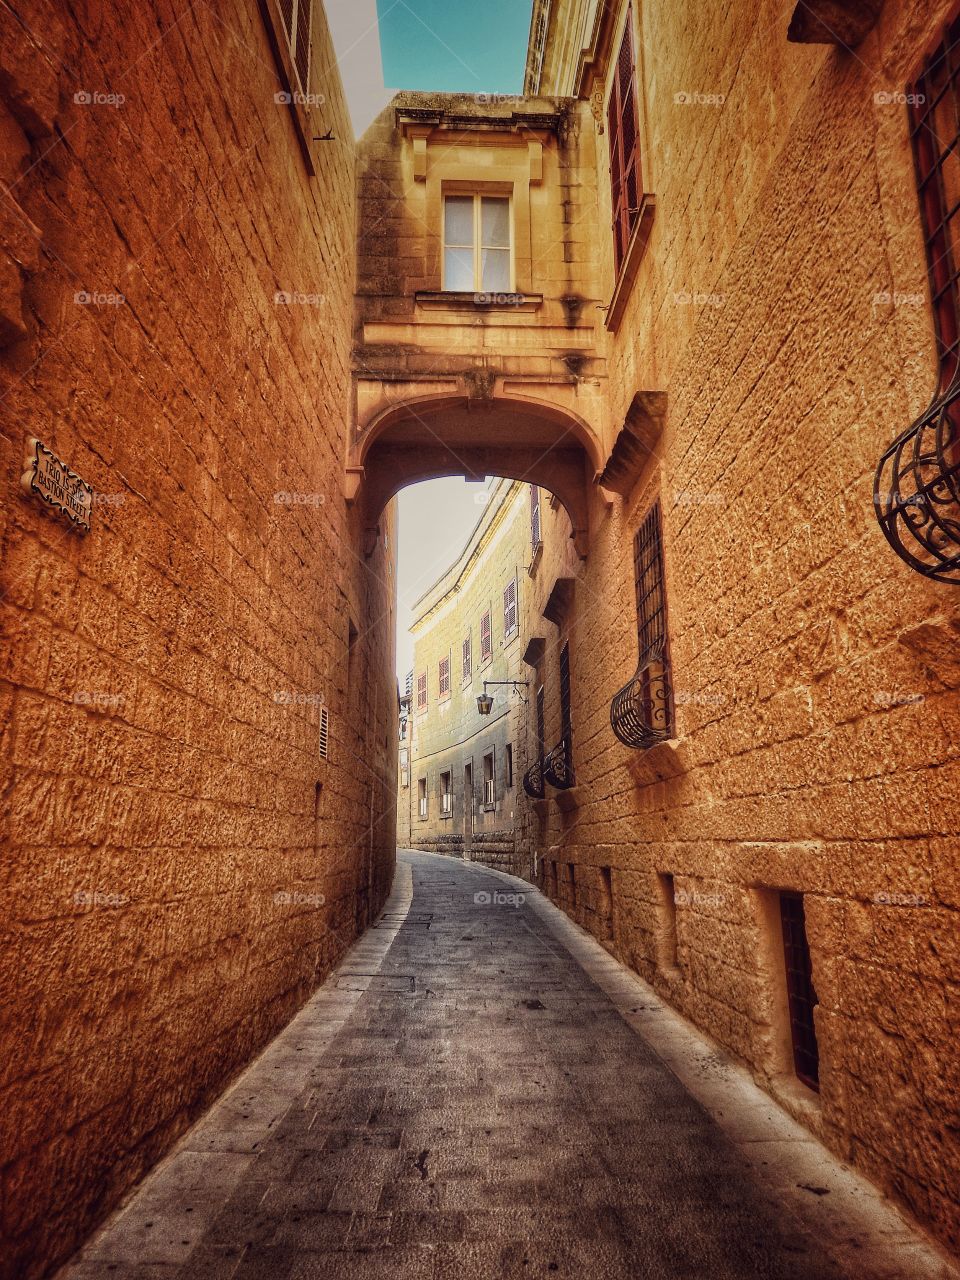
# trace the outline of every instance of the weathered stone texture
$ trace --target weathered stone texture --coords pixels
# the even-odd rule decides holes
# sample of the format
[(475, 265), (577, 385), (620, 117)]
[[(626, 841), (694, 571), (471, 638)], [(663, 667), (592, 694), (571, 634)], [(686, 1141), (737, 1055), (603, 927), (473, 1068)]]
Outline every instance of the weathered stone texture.
[[(596, 883), (598, 868), (611, 867), (614, 947), (670, 1000), (745, 1061), (786, 1105), (956, 1247), (960, 1240), (960, 1077), (957, 1066), (960, 815), (955, 801), (960, 743), (955, 603), (950, 588), (926, 582), (891, 555), (873, 515), (872, 477), (882, 447), (922, 409), (935, 386), (929, 298), (904, 108), (875, 96), (903, 92), (949, 10), (888, 0), (879, 23), (853, 56), (786, 43), (785, 16), (769, 3), (747, 25), (742, 10), (644, 3), (641, 99), (645, 189), (658, 197), (655, 225), (621, 324), (605, 341), (615, 435), (637, 391), (664, 391), (669, 402), (661, 439), (626, 500), (592, 507), (590, 554), (578, 572), (572, 633), (576, 810), (560, 809), (556, 792), (529, 814), (547, 890), (599, 937), (605, 925)], [(632, 534), (657, 492), (663, 505), (670, 644), (677, 703), (677, 740), (644, 753), (627, 751), (610, 734), (608, 705), (637, 662)], [(804, 892), (816, 990), (822, 1080), (819, 1100), (789, 1082), (779, 1054), (764, 889)], [(676, 962), (664, 958), (665, 903), (659, 873), (675, 877)], [(567, 572), (565, 545), (548, 539), (541, 571), (549, 580)], [(567, 88), (549, 46), (542, 92)], [(605, 297), (613, 288), (612, 253), (601, 253)], [(677, 93), (723, 96), (721, 103), (674, 102)], [(559, 30), (572, 4), (557, 6)]]
[[(3, 1036), (0, 1078), (4, 1276), (34, 1276), (64, 1256), (296, 1009), (381, 904), (392, 877), (396, 698), (392, 678), (393, 538), (362, 568), (342, 490), (354, 272), (355, 170), (350, 130), (321, 11), (314, 27), (321, 118), (337, 140), (316, 146), (317, 179), (308, 179), (256, 4), (56, 6), (36, 0), (4, 16), (0, 116), (4, 181), (13, 185), (0, 230), (0, 371), (3, 381), (2, 615), (5, 641), (0, 699), (3, 770)], [(95, 487), (93, 531), (82, 540), (18, 492), (24, 437), (35, 433)], [(330, 710), (329, 760), (317, 756), (320, 699)], [(277, 306), (276, 290), (320, 299)], [(348, 624), (358, 635), (348, 660)]]

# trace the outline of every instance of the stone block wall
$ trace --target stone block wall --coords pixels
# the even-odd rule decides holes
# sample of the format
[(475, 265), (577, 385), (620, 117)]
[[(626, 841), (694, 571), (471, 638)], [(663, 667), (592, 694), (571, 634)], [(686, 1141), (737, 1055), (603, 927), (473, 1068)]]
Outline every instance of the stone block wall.
[[(599, 936), (604, 913), (585, 909), (579, 888), (610, 867), (615, 949), (684, 1012), (742, 1060), (781, 1101), (954, 1247), (960, 1245), (960, 1080), (955, 1052), (960, 988), (960, 817), (955, 800), (960, 772), (960, 616), (954, 588), (925, 581), (893, 556), (873, 516), (872, 479), (881, 451), (926, 405), (936, 383), (932, 323), (903, 94), (950, 9), (891, 0), (857, 54), (786, 43), (787, 14), (772, 3), (746, 13), (649, 1), (640, 6), (645, 187), (658, 198), (654, 228), (620, 327), (604, 337), (614, 429), (638, 390), (667, 393), (664, 428), (627, 497), (593, 503), (589, 554), (576, 583), (571, 633), (577, 785), (573, 808), (527, 806), (545, 887)], [(637, 665), (632, 535), (656, 495), (663, 507), (669, 633), (676, 704), (676, 740), (646, 752), (630, 752), (610, 731), (609, 702)], [(818, 1096), (799, 1085), (783, 1052), (782, 955), (770, 915), (770, 895), (781, 889), (803, 892), (816, 991), (822, 1087)], [(562, 574), (566, 547), (548, 539), (541, 574)], [(597, 226), (606, 227), (602, 138)], [(604, 299), (614, 285), (610, 244)]]
[[(355, 166), (350, 129), (320, 6), (315, 17), (316, 123), (334, 139), (314, 146), (315, 179), (308, 175), (258, 6), (245, 0), (174, 10), (165, 4), (67, 6), (32, 0), (4, 16), (0, 68), (3, 182), (11, 187), (0, 234), (2, 653), (0, 714), (3, 808), (0, 1118), (4, 1277), (36, 1277), (62, 1259), (294, 1012), (378, 909), (392, 882), (396, 763), (396, 692), (393, 680), (393, 523), (364, 569), (342, 488), (355, 263)], [(19, 492), (25, 437), (37, 436), (94, 487), (93, 531), (81, 538)], [(321, 705), (329, 715), (329, 759), (318, 757)]]

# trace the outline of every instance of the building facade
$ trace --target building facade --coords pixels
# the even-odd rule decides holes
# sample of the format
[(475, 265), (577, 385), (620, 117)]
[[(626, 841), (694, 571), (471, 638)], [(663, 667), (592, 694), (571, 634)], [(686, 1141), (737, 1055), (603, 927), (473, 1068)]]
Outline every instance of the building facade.
[[(750, 1068), (783, 1105), (956, 1247), (960, 1238), (960, 1075), (949, 1046), (959, 1031), (960, 745), (957, 481), (954, 420), (957, 283), (945, 268), (956, 252), (950, 196), (958, 173), (951, 56), (960, 32), (948, 4), (831, 5), (800, 5), (789, 29), (776, 4), (763, 5), (749, 25), (737, 14), (650, 0), (534, 0), (526, 93), (574, 101), (594, 154), (596, 206), (584, 222), (598, 249), (582, 291), (598, 299), (595, 339), (608, 415), (586, 559), (577, 567), (554, 645), (569, 637), (568, 672), (544, 648), (547, 692), (567, 681), (572, 752), (562, 789), (536, 775), (519, 805), (544, 891)], [(566, 542), (546, 539), (540, 573), (547, 596), (570, 573)], [(564, 730), (556, 693), (546, 751)]]
[(781, 1104), (956, 1247), (960, 1230), (957, 1061), (960, 877), (958, 603), (960, 489), (955, 452), (957, 292), (952, 191), (959, 186), (949, 4), (803, 4), (791, 19), (772, 1), (746, 13), (649, 0), (535, 0), (523, 99), (402, 94), (361, 141), (357, 404), (349, 467), (370, 540), (383, 502), (398, 485), (435, 474), (497, 474), (536, 484), (559, 503), (521, 609), (523, 665), (534, 691), (519, 731), (529, 761), (515, 807), (516, 846), (547, 893), (743, 1063)]
[[(401, 768), (398, 810), (409, 813), (409, 846), (470, 859), (519, 874), (533, 873), (515, 829), (519, 781), (527, 765), (524, 741), (517, 735), (524, 721), (521, 711), (531, 694), (523, 661), (527, 641), (521, 618), (529, 615), (528, 599), (531, 563), (539, 553), (538, 527), (540, 494), (537, 487), (503, 480), (480, 494), (482, 513), (461, 554), (417, 602), (411, 628), (415, 641), (409, 717), (409, 769)], [(477, 700), (485, 694), (493, 701), (482, 715)]]
[[(0, 380), (3, 400), (0, 601), (4, 641), (0, 691), (2, 762), (2, 1097), (0, 1274), (20, 1280), (50, 1272), (294, 1014), (379, 909), (393, 877), (396, 738), (392, 514), (365, 561), (343, 483), (353, 318), (357, 164), (321, 5), (294, 64), (282, 6), (239, 0), (172, 13), (166, 4), (68, 6), (30, 0), (0, 20), (3, 210), (0, 240)], [(93, 492), (87, 533), (22, 484), (27, 440), (37, 438)]]

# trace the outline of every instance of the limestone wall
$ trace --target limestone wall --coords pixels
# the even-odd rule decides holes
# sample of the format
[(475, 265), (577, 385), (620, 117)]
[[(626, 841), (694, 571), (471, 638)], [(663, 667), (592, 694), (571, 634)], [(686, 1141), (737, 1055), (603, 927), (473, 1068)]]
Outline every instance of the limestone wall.
[[(4, 203), (0, 273), (3, 666), (0, 687), (3, 808), (0, 1119), (4, 1276), (31, 1277), (62, 1258), (300, 1005), (381, 904), (392, 878), (397, 696), (393, 680), (393, 524), (364, 568), (342, 493), (355, 251), (354, 149), (321, 8), (317, 6), (314, 51), (317, 135), (332, 129), (333, 141), (312, 145), (317, 177), (309, 177), (257, 4), (67, 6), (32, 0), (2, 20), (2, 175), (14, 198)], [(18, 491), (26, 436), (38, 436), (95, 489), (92, 532), (81, 538)], [(329, 711), (329, 760), (318, 758), (320, 701)]]
[[(604, 931), (601, 868), (610, 867), (614, 948), (678, 1007), (742, 1059), (800, 1118), (956, 1246), (960, 1241), (957, 1032), (960, 983), (960, 709), (956, 589), (926, 582), (892, 555), (873, 516), (872, 477), (881, 449), (922, 410), (934, 388), (934, 354), (924, 258), (902, 94), (950, 7), (888, 0), (877, 28), (854, 54), (786, 43), (787, 13), (771, 3), (747, 12), (647, 0), (640, 6), (645, 189), (657, 195), (654, 229), (618, 331), (605, 336), (614, 429), (637, 390), (664, 390), (669, 404), (663, 432), (625, 499), (593, 503), (590, 553), (576, 587), (572, 638), (577, 787), (575, 810), (562, 811), (552, 793), (537, 837), (548, 889), (601, 937)], [(631, 548), (632, 534), (656, 494), (663, 505), (670, 643), (677, 708), (676, 741), (647, 752), (630, 752), (610, 732), (609, 704), (638, 661)], [(819, 1097), (794, 1082), (783, 1054), (782, 961), (770, 923), (769, 893), (778, 888), (803, 892), (812, 956), (822, 1077)], [(676, 960), (665, 959), (666, 874), (675, 877)], [(601, 139), (599, 233), (607, 246), (605, 298), (613, 288)], [(548, 544), (541, 574), (561, 574), (565, 546)], [(568, 866), (585, 889), (575, 896), (562, 883)]]

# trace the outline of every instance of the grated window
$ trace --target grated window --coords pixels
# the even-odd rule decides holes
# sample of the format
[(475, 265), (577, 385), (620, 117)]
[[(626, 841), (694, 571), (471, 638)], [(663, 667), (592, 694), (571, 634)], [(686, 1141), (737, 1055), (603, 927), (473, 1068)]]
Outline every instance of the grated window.
[(804, 903), (801, 894), (782, 892), (780, 896), (780, 905), (791, 1035), (795, 1071), (799, 1079), (813, 1089), (819, 1090), (819, 1055), (815, 1029), (814, 1010), (818, 1002), (812, 979), (812, 965), (805, 925)]

